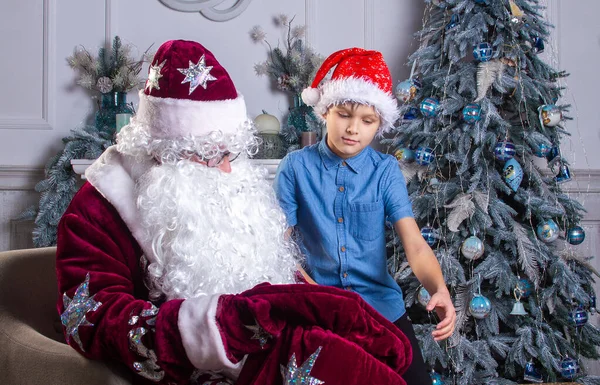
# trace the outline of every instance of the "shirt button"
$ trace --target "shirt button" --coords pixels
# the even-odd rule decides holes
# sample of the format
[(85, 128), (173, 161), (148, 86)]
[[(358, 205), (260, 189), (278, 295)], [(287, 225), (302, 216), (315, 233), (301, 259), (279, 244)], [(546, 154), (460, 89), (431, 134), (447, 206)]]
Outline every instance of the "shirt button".
[(344, 219), (341, 217), (338, 218), (338, 223), (343, 223)]
[(346, 290), (350, 291), (351, 289), (352, 291), (352, 287), (350, 286), (346, 286), (345, 289)]
[(338, 190), (340, 191), (338, 192), (344, 192), (344, 190), (345, 190), (343, 186), (340, 186)]
[(347, 165), (345, 161), (343, 161), (342, 164), (343, 168), (344, 167)]
[(341, 249), (342, 252), (345, 252), (346, 250), (345, 246), (342, 246)]
[(348, 273), (346, 271), (343, 275), (344, 278), (347, 278), (348, 277)]

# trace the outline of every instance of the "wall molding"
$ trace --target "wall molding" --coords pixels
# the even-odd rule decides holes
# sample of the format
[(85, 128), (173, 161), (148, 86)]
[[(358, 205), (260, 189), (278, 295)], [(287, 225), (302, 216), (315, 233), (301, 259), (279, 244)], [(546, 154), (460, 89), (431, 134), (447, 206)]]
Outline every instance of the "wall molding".
[(113, 37), (113, 20), (118, 16), (115, 14), (113, 14), (113, 8), (111, 0), (105, 0), (105, 47), (109, 47), (111, 45)]
[(561, 28), (561, 21), (560, 2), (557, 0), (547, 0), (546, 9), (546, 13), (547, 19), (554, 27), (554, 33), (551, 33), (551, 37), (553, 37), (551, 42), (546, 42), (546, 44), (551, 44), (553, 49), (552, 48), (552, 53), (556, 55), (556, 59), (558, 64), (558, 68), (562, 68), (561, 64), (560, 55), (562, 51), (560, 44)]
[(572, 181), (568, 182), (563, 185), (563, 192), (568, 193), (600, 194), (600, 169), (571, 169)]
[(305, 0), (305, 27), (306, 25), (305, 40), (307, 45), (314, 48), (316, 47), (317, 37), (317, 0)]
[(35, 130), (52, 130), (55, 124), (55, 98), (51, 97), (50, 93), (55, 90), (55, 68), (56, 58), (55, 47), (56, 33), (55, 29), (56, 11), (56, 0), (43, 0), (43, 20), (42, 37), (43, 43), (42, 66), (42, 93), (41, 97), (42, 109), (41, 117), (12, 117), (0, 118), (0, 129)]
[[(44, 169), (37, 167), (29, 167), (23, 166), (9, 165), (7, 166), (0, 166), (0, 190), (31, 190), (44, 176)], [(574, 194), (600, 194), (600, 169), (570, 169), (573, 177), (572, 181), (567, 183), (562, 186), (565, 193)], [(268, 168), (273, 163), (276, 167), (278, 160), (269, 161), (257, 160), (257, 162)]]
[(363, 44), (364, 49), (373, 49), (375, 45), (375, 0), (364, 0), (364, 23)]
[(34, 190), (35, 185), (44, 178), (44, 171), (42, 168), (19, 166), (0, 166), (0, 191), (23, 190)]

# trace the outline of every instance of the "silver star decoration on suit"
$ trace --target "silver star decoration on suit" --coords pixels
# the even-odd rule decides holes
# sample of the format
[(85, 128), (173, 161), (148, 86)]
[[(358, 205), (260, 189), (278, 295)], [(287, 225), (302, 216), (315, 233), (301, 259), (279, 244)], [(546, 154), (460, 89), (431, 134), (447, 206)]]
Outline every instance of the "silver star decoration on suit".
[(261, 348), (265, 348), (264, 347), (268, 341), (268, 340), (272, 338), (272, 336), (261, 327), (257, 321), (256, 325), (245, 325), (243, 326), (254, 333), (252, 337), (249, 337), (254, 340), (258, 340), (259, 343)]
[(145, 87), (149, 94), (151, 94), (152, 89), (160, 90), (159, 81), (163, 76), (161, 73), (162, 69), (166, 63), (166, 58), (162, 63), (158, 65), (154, 65), (150, 67), (148, 78)]
[(322, 348), (321, 345), (301, 366), (299, 369), (297, 366), (295, 353), (293, 353), (288, 364), (287, 368), (281, 365), (281, 371), (284, 381), (284, 385), (319, 385), (325, 382), (309, 375), (320, 352)]
[(81, 351), (85, 351), (83, 347), (78, 333), (80, 326), (94, 326), (86, 318), (86, 314), (91, 311), (96, 311), (103, 304), (100, 302), (96, 302), (93, 295), (89, 297), (89, 286), (90, 274), (87, 272), (85, 280), (77, 289), (72, 299), (68, 297), (66, 293), (63, 294), (63, 305), (65, 309), (61, 316), (61, 323), (66, 329), (66, 342), (70, 343), (71, 336), (79, 346)]
[(182, 68), (177, 70), (186, 76), (182, 83), (183, 84), (189, 82), (190, 84), (189, 95), (200, 85), (206, 90), (208, 80), (209, 81), (213, 81), (218, 79), (214, 77), (210, 74), (210, 72), (214, 66), (206, 66), (205, 61), (205, 55), (202, 55), (197, 64), (195, 64), (191, 61), (189, 61), (189, 68)]

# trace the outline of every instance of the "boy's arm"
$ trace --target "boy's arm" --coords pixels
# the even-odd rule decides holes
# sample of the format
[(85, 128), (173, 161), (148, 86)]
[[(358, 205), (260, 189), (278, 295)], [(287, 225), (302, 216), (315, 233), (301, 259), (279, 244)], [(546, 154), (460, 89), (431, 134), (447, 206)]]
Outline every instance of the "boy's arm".
[(306, 282), (310, 284), (317, 285), (316, 280), (315, 282), (302, 267), (299, 263), (297, 266), (297, 268), (298, 270), (303, 277), (306, 281)]
[(290, 153), (282, 159), (277, 169), (273, 184), (273, 186), (278, 202), (286, 217), (287, 223), (290, 229), (297, 224), (297, 218), (296, 214), (298, 207), (298, 203), (296, 197), (296, 180), (293, 165), (293, 159)]
[(428, 292), (432, 295), (427, 307), (427, 311), (431, 311), (435, 309), (441, 320), (432, 334), (436, 341), (447, 339), (453, 333), (456, 320), (456, 313), (443, 277), (439, 263), (432, 250), (422, 236), (415, 220), (411, 217), (405, 217), (398, 220), (394, 223), (395, 230), (400, 238), (407, 256), (407, 260), (415, 275)]
[[(302, 276), (307, 283), (312, 284), (317, 284), (310, 276), (302, 267), (298, 262), (297, 267), (298, 271)], [(286, 230), (285, 235), (286, 239), (289, 239), (291, 236), (293, 229), (294, 228), (290, 227)]]
[[(291, 238), (293, 227), (297, 223), (296, 213), (297, 207), (295, 177), (291, 157), (288, 155), (281, 161), (276, 173), (274, 181), (274, 187), (278, 201), (285, 215), (289, 226), (285, 234), (286, 238)], [(299, 263), (296, 267), (306, 282), (310, 284), (317, 284), (302, 267)]]

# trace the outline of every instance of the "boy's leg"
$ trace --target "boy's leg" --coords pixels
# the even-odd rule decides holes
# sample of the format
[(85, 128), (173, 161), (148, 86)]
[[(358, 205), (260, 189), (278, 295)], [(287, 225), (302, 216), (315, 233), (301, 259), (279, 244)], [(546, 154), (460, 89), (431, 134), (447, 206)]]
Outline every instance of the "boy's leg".
[(431, 384), (431, 378), (429, 375), (427, 366), (426, 366), (411, 322), (408, 318), (407, 314), (406, 314), (393, 323), (407, 336), (411, 343), (413, 354), (412, 363), (402, 377), (406, 381), (407, 385), (416, 385)]

